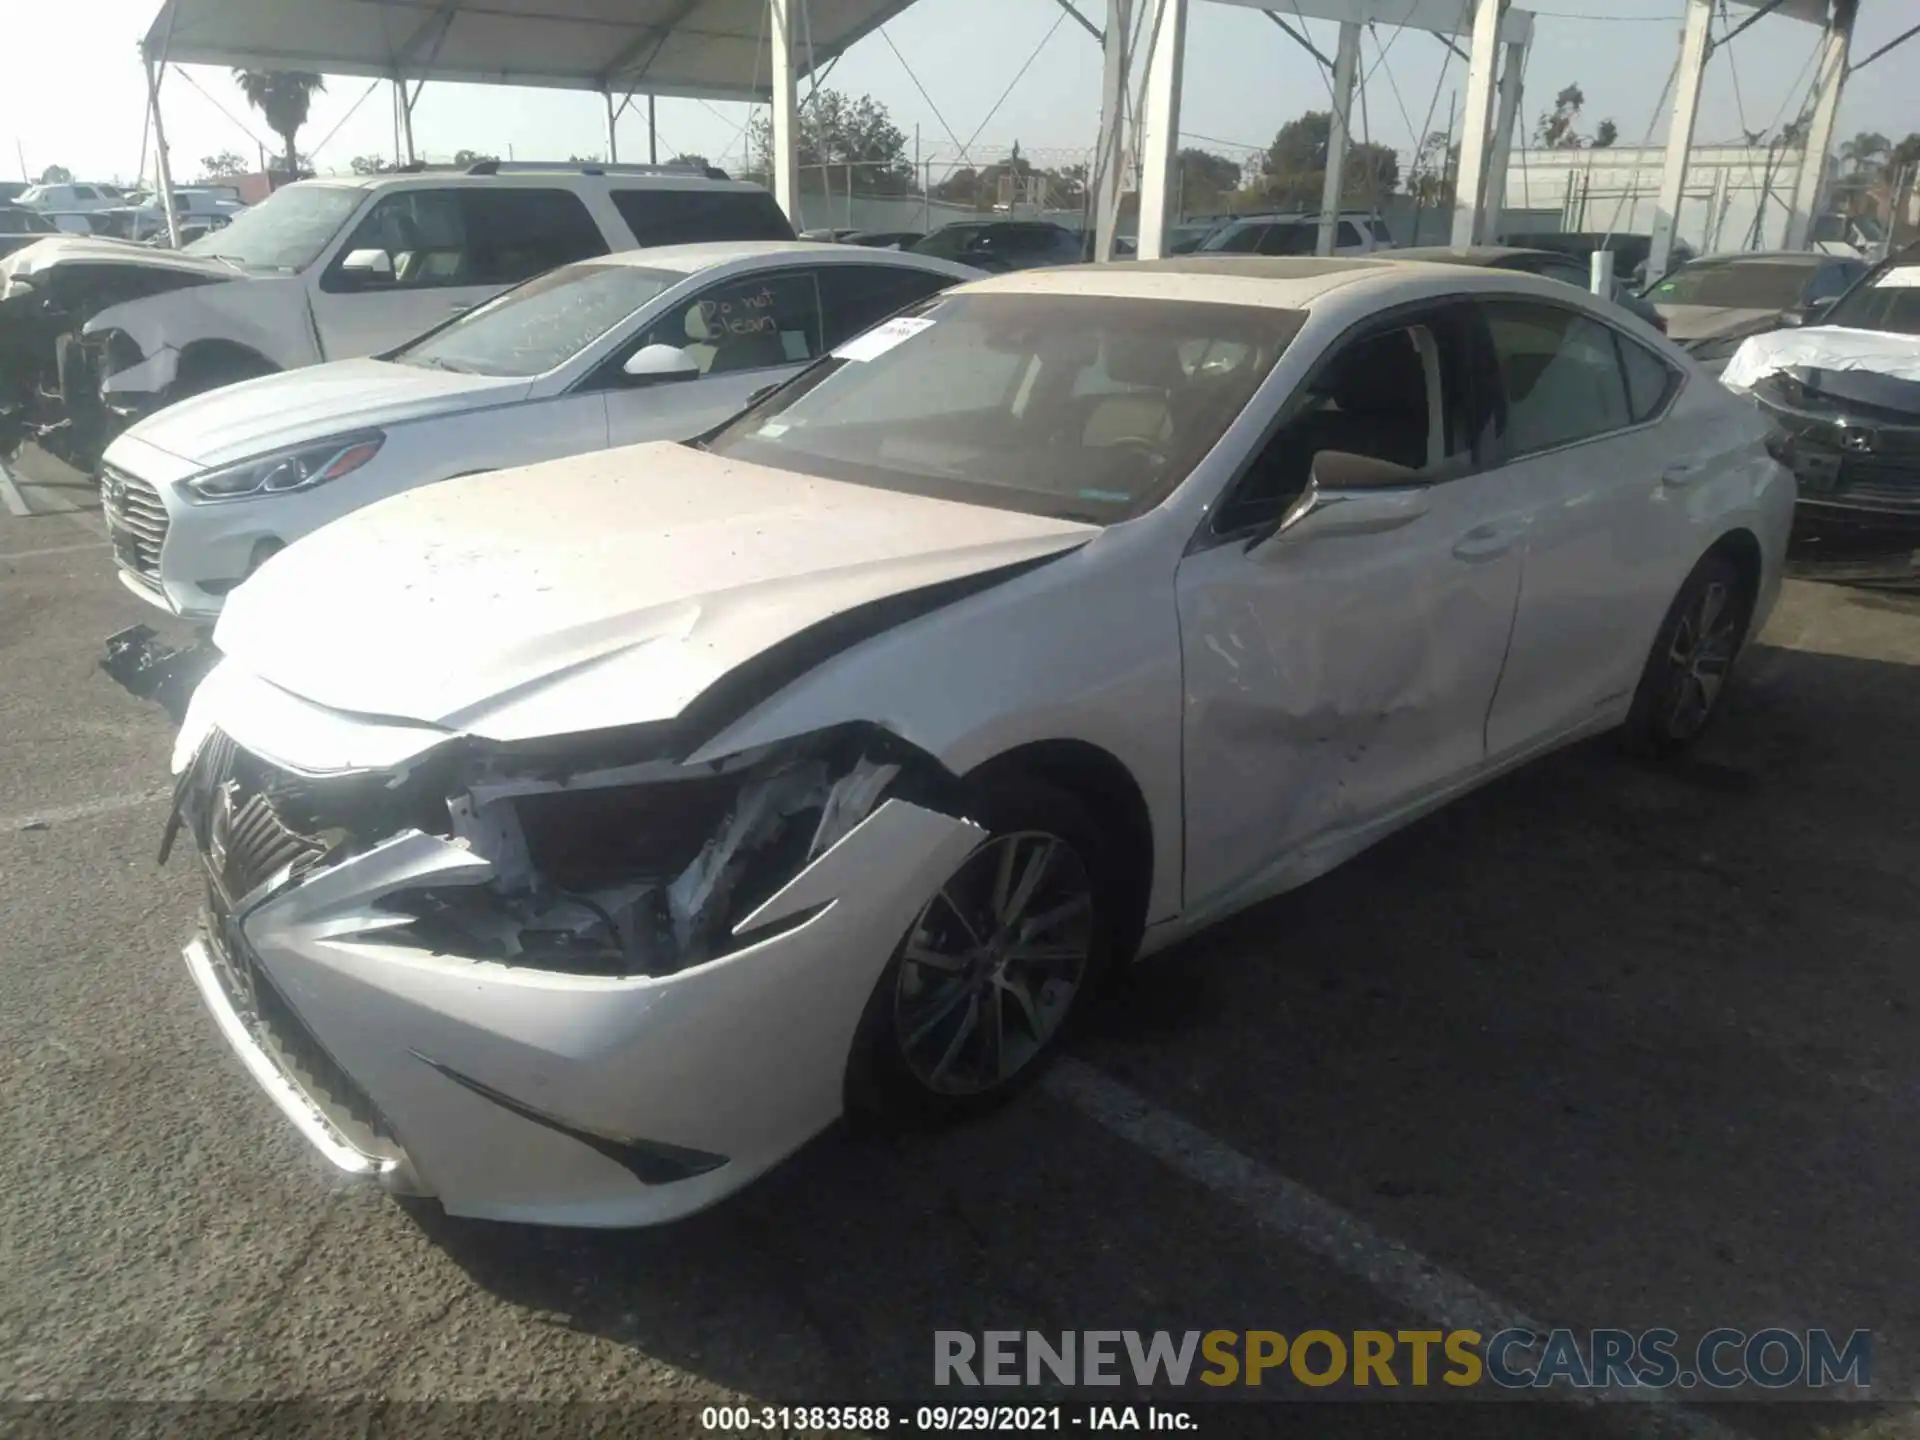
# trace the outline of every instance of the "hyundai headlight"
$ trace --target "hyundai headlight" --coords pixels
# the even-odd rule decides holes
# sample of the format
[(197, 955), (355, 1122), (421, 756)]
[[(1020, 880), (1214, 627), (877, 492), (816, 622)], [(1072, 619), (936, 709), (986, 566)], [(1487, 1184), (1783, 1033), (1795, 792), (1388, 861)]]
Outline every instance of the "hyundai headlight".
[(181, 482), (186, 498), (198, 502), (220, 501), (305, 490), (352, 473), (370, 461), (384, 444), (384, 435), (376, 432), (347, 437), (339, 437), (212, 470)]

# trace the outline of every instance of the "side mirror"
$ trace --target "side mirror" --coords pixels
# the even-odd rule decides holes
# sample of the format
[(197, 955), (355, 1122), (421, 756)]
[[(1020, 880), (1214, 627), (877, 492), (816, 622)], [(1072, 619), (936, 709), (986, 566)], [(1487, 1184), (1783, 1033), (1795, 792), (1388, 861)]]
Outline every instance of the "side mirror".
[(1834, 306), (1839, 296), (1829, 296), (1805, 302), (1782, 313), (1780, 321), (1783, 328), (1796, 328), (1823, 323), (1826, 316)]
[(346, 255), (341, 264), (342, 273), (363, 284), (378, 281), (391, 282), (394, 276), (392, 260), (386, 251), (375, 248), (366, 248), (353, 251)]
[(695, 357), (672, 345), (656, 343), (642, 346), (623, 363), (622, 372), (630, 378), (651, 382), (680, 381), (698, 379), (701, 373)]
[(1297, 544), (1327, 538), (1383, 533), (1406, 526), (1428, 512), (1427, 486), (1413, 469), (1372, 457), (1345, 452), (1321, 451), (1314, 456), (1308, 488), (1279, 521), (1276, 531), (1255, 541), (1256, 552), (1265, 557), (1282, 553)]

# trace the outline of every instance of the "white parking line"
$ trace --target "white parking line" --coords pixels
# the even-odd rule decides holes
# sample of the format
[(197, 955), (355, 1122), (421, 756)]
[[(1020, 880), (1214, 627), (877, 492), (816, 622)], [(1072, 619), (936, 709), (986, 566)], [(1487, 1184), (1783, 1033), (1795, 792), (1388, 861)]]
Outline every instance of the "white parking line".
[[(1270, 1231), (1323, 1258), (1399, 1306), (1450, 1329), (1473, 1329), (1486, 1336), (1505, 1328), (1524, 1328), (1543, 1335), (1553, 1329), (1369, 1226), (1364, 1221), (1214, 1137), (1084, 1063), (1063, 1058), (1045, 1076), (1041, 1088), (1112, 1133), (1247, 1212)], [(1666, 1392), (1611, 1387), (1591, 1392), (1545, 1391), (1546, 1395), (1583, 1404), (1614, 1400), (1640, 1403), (1606, 1406), (1601, 1413), (1633, 1436), (1686, 1436), (1701, 1440), (1733, 1440), (1740, 1434), (1694, 1409), (1677, 1404)]]
[(4, 504), (9, 513), (20, 518), (29, 518), (35, 513), (27, 504), (17, 487), (13, 477), (4, 460), (0, 460), (0, 502)]
[(168, 798), (173, 794), (171, 787), (107, 797), (67, 806), (0, 816), (0, 833), (95, 817), (135, 808)]
[(108, 547), (108, 542), (101, 539), (65, 545), (51, 546), (13, 552), (0, 552), (0, 562), (26, 559), (96, 550)]

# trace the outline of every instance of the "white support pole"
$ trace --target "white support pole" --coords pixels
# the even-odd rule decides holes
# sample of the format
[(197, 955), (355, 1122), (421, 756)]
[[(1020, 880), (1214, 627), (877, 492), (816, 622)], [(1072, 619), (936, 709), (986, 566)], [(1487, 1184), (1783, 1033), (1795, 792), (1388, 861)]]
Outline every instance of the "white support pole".
[(769, 0), (771, 57), (771, 142), (773, 151), (770, 161), (775, 199), (796, 230), (802, 228), (798, 179), (797, 83), (794, 64), (793, 0)]
[(1507, 0), (1474, 0), (1474, 15), (1464, 111), (1461, 128), (1460, 159), (1456, 178), (1451, 244), (1459, 248), (1476, 244), (1480, 230), (1480, 203), (1487, 167), (1500, 27)]
[[(1094, 260), (1105, 263), (1113, 258), (1126, 161), (1126, 102), (1131, 58), (1127, 52), (1133, 0), (1109, 0), (1104, 35), (1104, 61), (1098, 150), (1094, 159), (1095, 179), (1094, 210), (1096, 242)], [(1140, 0), (1149, 5), (1154, 0)]]
[(1175, 192), (1186, 25), (1189, 0), (1145, 0), (1155, 8), (1148, 30), (1151, 47), (1147, 60), (1145, 98), (1141, 110), (1141, 157), (1143, 164), (1139, 196), (1138, 258), (1149, 260), (1163, 258)]
[(146, 64), (150, 110), (155, 142), (156, 189), (164, 217), (170, 246), (177, 249), (180, 244), (179, 222), (175, 211), (169, 153), (163, 126), (159, 93), (162, 71), (149, 59)]
[(618, 163), (617, 121), (618, 114), (610, 91), (602, 92), (605, 103), (607, 161), (611, 163)]
[(1649, 283), (1667, 272), (1684, 191), (1702, 81), (1709, 48), (1709, 25), (1713, 11), (1713, 0), (1688, 0), (1674, 100), (1661, 183), (1645, 272)]
[[(1720, 249), (1719, 237), (1728, 203), (1729, 167), (1723, 163), (1714, 168), (1706, 232), (1703, 238), (1702, 253), (1714, 253)], [(1657, 278), (1649, 274), (1649, 280)]]
[(1856, 0), (1835, 0), (1831, 20), (1823, 38), (1815, 80), (1815, 99), (1786, 231), (1785, 248), (1795, 250), (1807, 248), (1811, 241), (1813, 226), (1823, 195), (1827, 165), (1848, 64)]
[(410, 165), (418, 162), (411, 119), (411, 112), (415, 97), (410, 93), (404, 75), (395, 78), (401, 135), (403, 163)]
[(656, 95), (649, 91), (647, 108), (648, 118), (649, 164), (659, 165), (658, 150)]
[(1483, 219), (1479, 228), (1482, 239), (1490, 243), (1498, 239), (1506, 197), (1506, 180), (1511, 158), (1513, 135), (1522, 99), (1522, 88), (1528, 48), (1525, 43), (1511, 43), (1505, 46), (1505, 59), (1497, 90), (1496, 117), (1484, 184)]
[(1329, 138), (1315, 253), (1324, 256), (1332, 255), (1341, 204), (1345, 160), (1349, 146), (1351, 110), (1362, 29), (1358, 22), (1341, 22), (1333, 72)]

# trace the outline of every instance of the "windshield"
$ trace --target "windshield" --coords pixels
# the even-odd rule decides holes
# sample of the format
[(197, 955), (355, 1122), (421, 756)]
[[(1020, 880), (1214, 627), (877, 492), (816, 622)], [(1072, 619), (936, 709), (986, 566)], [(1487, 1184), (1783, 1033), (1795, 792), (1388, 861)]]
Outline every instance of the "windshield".
[(975, 294), (938, 298), (869, 332), (723, 429), (707, 445), (713, 453), (800, 473), (999, 508), (1106, 524), (1133, 518), (1157, 505), (1188, 474), (1242, 410), (1304, 320), (1304, 313), (1274, 308), (1103, 296)]
[(1849, 328), (1920, 335), (1920, 258), (1908, 263), (1891, 265), (1855, 286), (1844, 295), (1822, 320), (1823, 324)]
[(257, 205), (234, 214), (232, 223), (184, 246), (183, 253), (227, 259), (248, 269), (298, 272), (310, 265), (366, 199), (366, 191), (356, 187), (303, 183), (282, 188)]
[(561, 268), (514, 288), (386, 357), (391, 360), (449, 370), (496, 376), (534, 376), (563, 364), (665, 290), (687, 278), (683, 273), (620, 264), (582, 263)]
[(1681, 266), (1651, 288), (1645, 296), (1657, 304), (1685, 305), (1735, 309), (1784, 310), (1796, 304), (1817, 269), (1816, 265), (1783, 261), (1733, 259), (1697, 261)]

